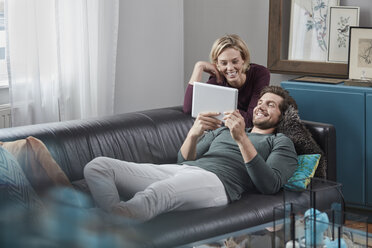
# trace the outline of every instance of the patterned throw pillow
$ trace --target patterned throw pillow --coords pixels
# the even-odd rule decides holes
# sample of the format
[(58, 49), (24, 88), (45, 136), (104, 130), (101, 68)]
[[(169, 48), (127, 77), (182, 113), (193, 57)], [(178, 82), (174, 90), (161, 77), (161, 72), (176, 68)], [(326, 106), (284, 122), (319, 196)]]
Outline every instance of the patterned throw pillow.
[(10, 153), (0, 146), (0, 192), (2, 197), (1, 201), (1, 205), (15, 204), (16, 207), (20, 207), (26, 209), (39, 209), (43, 207), (42, 203), (25, 176), (23, 171), (15, 158)]
[(28, 180), (38, 195), (42, 197), (46, 191), (53, 187), (59, 186), (73, 188), (67, 177), (55, 160), (53, 158), (45, 144), (40, 140), (34, 137), (30, 136), (24, 139), (6, 142), (0, 142), (0, 145), (13, 155), (17, 160)]
[(309, 184), (310, 180), (314, 175), (319, 163), (321, 155), (319, 154), (307, 154), (305, 155), (299, 155), (298, 158), (298, 165), (293, 175), (292, 176), (284, 186), (285, 188), (292, 189), (306, 189), (307, 185)]

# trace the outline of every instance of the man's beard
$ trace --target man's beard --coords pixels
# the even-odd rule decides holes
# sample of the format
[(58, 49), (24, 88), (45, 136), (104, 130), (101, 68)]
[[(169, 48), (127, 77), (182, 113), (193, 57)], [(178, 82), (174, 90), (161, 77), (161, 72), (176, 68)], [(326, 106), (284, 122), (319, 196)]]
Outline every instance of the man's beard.
[(261, 122), (254, 120), (253, 121), (253, 125), (258, 128), (263, 130), (272, 129), (270, 128), (275, 128), (277, 127), (277, 123), (273, 123), (269, 121), (265, 121)]

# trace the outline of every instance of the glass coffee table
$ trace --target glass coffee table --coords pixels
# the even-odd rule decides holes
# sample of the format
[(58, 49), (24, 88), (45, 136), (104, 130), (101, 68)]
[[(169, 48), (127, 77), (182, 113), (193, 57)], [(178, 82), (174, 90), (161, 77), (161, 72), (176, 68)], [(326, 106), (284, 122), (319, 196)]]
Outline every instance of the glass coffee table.
[(272, 247), (272, 240), (274, 236), (273, 227), (273, 222), (269, 222), (264, 224), (230, 233), (225, 234), (208, 239), (203, 240), (191, 243), (180, 247), (185, 248), (208, 248), (215, 247), (213, 248), (224, 247)]
[[(326, 248), (326, 245), (310, 246), (297, 241), (294, 247), (292, 242), (283, 243), (283, 225), (281, 225), (276, 223), (275, 232), (274, 227), (274, 222), (270, 222), (249, 228), (234, 232), (225, 234), (211, 238), (191, 243), (179, 247), (186, 248), (243, 248), (248, 247), (257, 248), (261, 248), (297, 247), (301, 248), (304, 247), (319, 247)], [(337, 242), (333, 242), (332, 248), (337, 247), (351, 247), (356, 248), (363, 247), (367, 248), (372, 247), (372, 234), (356, 229), (344, 226), (342, 229), (342, 237), (345, 242), (339, 246)]]
[[(283, 247), (288, 248), (294, 247), (299, 248), (310, 248), (315, 247), (320, 248), (351, 247), (355, 248), (362, 247), (372, 247), (372, 236), (368, 232), (367, 217), (354, 214), (343, 211), (343, 205), (344, 201), (341, 191), (341, 184), (323, 179), (317, 178), (304, 178), (296, 181), (284, 189), (284, 201), (282, 205), (275, 206), (273, 209), (273, 221), (245, 229), (188, 244), (180, 247), (206, 248), (209, 247), (249, 247), (268, 248), (272, 247), (279, 248)], [(291, 201), (302, 195), (307, 196), (308, 200), (300, 204)], [(333, 200), (325, 204), (322, 203), (321, 199), (331, 195)], [(308, 185), (305, 189), (300, 185)], [(354, 223), (358, 225), (350, 225)]]

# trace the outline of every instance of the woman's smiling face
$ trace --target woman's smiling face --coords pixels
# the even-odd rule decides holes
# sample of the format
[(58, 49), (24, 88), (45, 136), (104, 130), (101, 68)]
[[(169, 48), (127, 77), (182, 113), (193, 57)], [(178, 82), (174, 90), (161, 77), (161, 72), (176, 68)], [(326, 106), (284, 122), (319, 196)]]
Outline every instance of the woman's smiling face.
[(225, 77), (227, 81), (232, 87), (239, 88), (244, 84), (246, 77), (245, 73), (243, 73), (244, 60), (243, 60), (241, 55), (239, 51), (233, 48), (227, 48), (218, 56), (217, 61), (217, 67), (221, 74)]

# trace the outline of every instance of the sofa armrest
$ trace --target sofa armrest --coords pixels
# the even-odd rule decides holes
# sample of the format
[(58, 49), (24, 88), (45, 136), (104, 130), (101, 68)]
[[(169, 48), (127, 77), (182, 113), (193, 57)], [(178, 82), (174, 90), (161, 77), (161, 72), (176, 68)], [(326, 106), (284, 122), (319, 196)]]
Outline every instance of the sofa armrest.
[(312, 121), (302, 120), (302, 121), (306, 127), (310, 132), (315, 140), (323, 151), (327, 161), (327, 179), (332, 181), (336, 181), (336, 177), (337, 173), (336, 168), (336, 138), (335, 127), (331, 124), (316, 122)]

